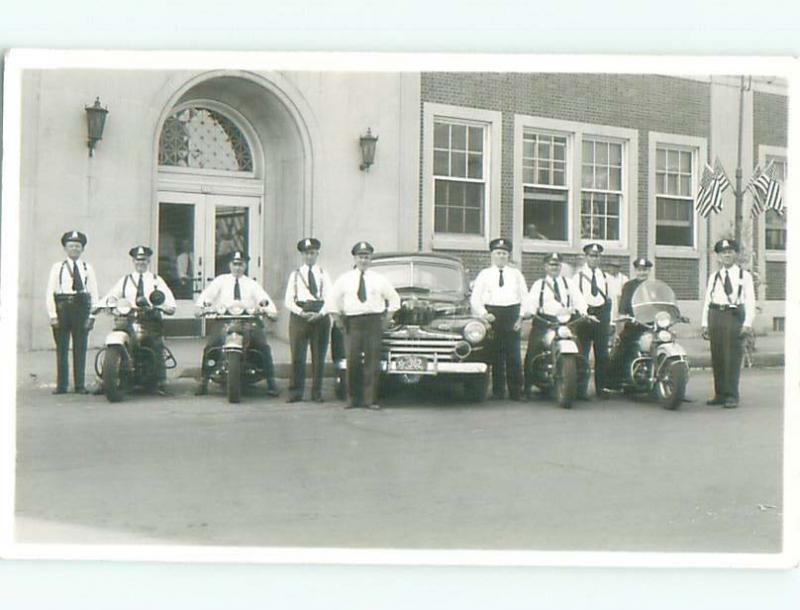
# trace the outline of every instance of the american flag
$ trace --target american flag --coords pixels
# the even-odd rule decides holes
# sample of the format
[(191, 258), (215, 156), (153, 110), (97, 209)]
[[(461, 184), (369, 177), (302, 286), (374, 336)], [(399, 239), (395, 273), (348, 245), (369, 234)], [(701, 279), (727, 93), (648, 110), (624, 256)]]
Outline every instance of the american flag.
[(704, 169), (701, 179), (696, 201), (696, 209), (703, 217), (707, 218), (712, 210), (716, 213), (722, 211), (722, 195), (731, 185), (729, 180), (718, 158), (714, 168), (707, 164)]
[(785, 209), (783, 202), (781, 183), (774, 176), (774, 169), (773, 162), (771, 161), (763, 171), (758, 165), (753, 175), (746, 188), (752, 193), (754, 200), (751, 212), (753, 218), (767, 209), (772, 209), (783, 216)]

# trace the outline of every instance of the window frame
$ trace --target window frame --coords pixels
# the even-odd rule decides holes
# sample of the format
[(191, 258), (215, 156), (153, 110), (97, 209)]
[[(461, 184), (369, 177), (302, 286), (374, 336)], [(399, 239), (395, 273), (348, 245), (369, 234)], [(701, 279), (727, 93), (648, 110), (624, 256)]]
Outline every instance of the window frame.
[[(422, 140), (423, 144), (422, 201), (422, 248), (429, 250), (484, 250), (488, 248), (489, 241), (500, 232), (500, 223), (501, 196), (500, 192), (502, 129), (502, 112), (426, 102), (423, 105), (423, 127)], [(434, 146), (434, 124), (439, 121), (483, 127), (484, 131), (484, 156), (483, 161), (485, 192), (484, 190), (483, 235), (473, 235), (435, 232), (435, 176), (433, 172)], [(464, 179), (468, 182), (477, 182), (473, 179)]]
[[(701, 169), (699, 162), (699, 150), (697, 146), (671, 143), (660, 140), (655, 143), (654, 155), (650, 158), (653, 165), (653, 211), (655, 220), (654, 233), (655, 246), (658, 250), (672, 248), (696, 250), (698, 242), (698, 218), (701, 218), (696, 210), (696, 197)], [(688, 201), (690, 206), (691, 216), (691, 244), (687, 245), (661, 244), (657, 243), (659, 222), (658, 217), (658, 197)], [(664, 193), (659, 193), (657, 187), (658, 181), (657, 177), (658, 173), (657, 163), (658, 151), (662, 146), (667, 151), (687, 152), (691, 155), (690, 160), (691, 180), (689, 197)], [(678, 171), (680, 176), (680, 168)]]
[[(766, 210), (759, 215), (759, 244), (765, 261), (776, 262), (784, 262), (787, 260), (786, 255), (786, 250), (767, 249), (766, 244)], [(782, 158), (786, 168), (787, 176), (789, 167), (788, 160), (788, 148), (768, 145), (758, 145), (758, 164), (763, 168), (765, 167), (769, 157), (777, 157)], [(785, 188), (782, 196), (786, 197)], [(787, 181), (785, 179), (782, 185), (783, 187)]]
[[(704, 278), (706, 257), (701, 255), (707, 250), (707, 228), (709, 220), (701, 216), (696, 209), (696, 198), (701, 172), (708, 158), (708, 144), (706, 138), (677, 134), (650, 132), (648, 139), (648, 200), (650, 215), (648, 226), (650, 251), (654, 253), (656, 258), (690, 258), (699, 260), (701, 266), (699, 277)], [(692, 163), (691, 206), (693, 217), (693, 237), (691, 246), (668, 245), (656, 243), (657, 225), (657, 208), (656, 169), (657, 151), (660, 145), (669, 148), (692, 152)]]
[[(561, 253), (580, 253), (585, 244), (596, 241), (604, 246), (608, 255), (629, 256), (636, 250), (638, 206), (630, 204), (638, 190), (638, 130), (619, 127), (569, 121), (520, 114), (516, 114), (514, 129), (514, 216), (513, 220), (515, 237), (523, 252), (534, 253), (557, 251)], [(563, 241), (524, 238), (524, 190), (522, 162), (524, 132), (531, 132), (563, 136), (567, 137), (568, 231), (568, 240)], [(622, 144), (622, 173), (621, 177), (622, 197), (620, 215), (620, 240), (594, 240), (582, 238), (580, 232), (580, 198), (582, 191), (582, 145), (584, 137), (597, 139)]]

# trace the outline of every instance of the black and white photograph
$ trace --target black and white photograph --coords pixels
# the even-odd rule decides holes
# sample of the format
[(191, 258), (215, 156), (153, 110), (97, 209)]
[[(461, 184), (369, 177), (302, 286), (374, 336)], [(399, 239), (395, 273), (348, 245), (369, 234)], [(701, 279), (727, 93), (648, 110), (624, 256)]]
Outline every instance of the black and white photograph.
[(13, 557), (390, 563), (788, 566), (796, 550), (797, 468), (785, 444), (798, 419), (787, 377), (797, 352), (784, 346), (791, 326), (789, 224), (794, 199), (789, 149), (790, 95), (797, 66), (792, 60), (624, 59), (481, 56), (14, 51), (5, 56), (2, 239), (3, 340), (11, 359), (3, 415), (10, 537), (4, 552)]

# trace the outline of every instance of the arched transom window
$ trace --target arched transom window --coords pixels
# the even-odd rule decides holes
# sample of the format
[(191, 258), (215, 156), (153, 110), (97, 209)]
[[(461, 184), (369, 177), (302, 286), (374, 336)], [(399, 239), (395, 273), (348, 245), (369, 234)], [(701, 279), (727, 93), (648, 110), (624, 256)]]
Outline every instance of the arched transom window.
[(219, 112), (205, 107), (195, 106), (178, 110), (167, 118), (162, 129), (159, 145), (159, 165), (190, 168), (239, 172), (253, 172), (253, 158), (250, 146), (241, 130), (229, 119)]

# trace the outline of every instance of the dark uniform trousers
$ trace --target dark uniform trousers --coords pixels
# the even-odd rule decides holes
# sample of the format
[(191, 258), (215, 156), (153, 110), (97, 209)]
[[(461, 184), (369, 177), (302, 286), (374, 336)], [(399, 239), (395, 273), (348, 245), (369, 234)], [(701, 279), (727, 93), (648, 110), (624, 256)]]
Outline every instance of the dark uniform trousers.
[[(250, 329), (250, 345), (261, 352), (263, 365), (265, 372), (267, 384), (269, 388), (275, 388), (274, 365), (271, 350), (266, 338), (266, 334), (261, 324), (253, 324)], [(203, 377), (207, 374), (206, 365), (209, 351), (213, 349), (222, 347), (225, 341), (226, 333), (223, 324), (216, 333), (209, 335), (203, 354), (201, 369)]]
[(611, 305), (609, 301), (604, 306), (588, 307), (588, 314), (593, 315), (599, 319), (599, 323), (584, 320), (578, 327), (578, 337), (584, 365), (579, 368), (579, 395), (585, 394), (588, 383), (589, 369), (588, 365), (590, 352), (593, 348), (595, 370), (594, 374), (596, 394), (601, 392), (605, 386), (608, 355), (608, 346), (610, 323)]
[[(163, 321), (160, 313), (153, 313), (152, 318), (142, 321), (143, 327), (146, 331), (147, 338), (142, 341), (142, 345), (152, 350), (154, 355), (154, 364), (157, 382), (162, 383), (166, 381), (166, 370), (164, 358)], [(133, 334), (132, 328), (129, 333)]]
[(87, 293), (79, 293), (72, 295), (54, 295), (58, 322), (58, 327), (53, 329), (53, 334), (56, 346), (57, 356), (57, 389), (63, 391), (67, 390), (69, 371), (68, 354), (71, 337), (73, 349), (73, 373), (75, 390), (79, 390), (85, 388), (85, 366), (88, 338), (88, 332), (86, 328), (91, 306), (91, 296)]
[(533, 378), (531, 369), (534, 356), (543, 351), (543, 340), (548, 328), (546, 324), (537, 318), (543, 318), (549, 321), (556, 321), (555, 316), (551, 316), (543, 313), (539, 313), (534, 317), (529, 335), (524, 363), (524, 385), (526, 392), (533, 386)]
[(710, 304), (708, 315), (708, 330), (711, 347), (712, 364), (714, 380), (715, 397), (725, 399), (739, 399), (739, 380), (741, 364), (743, 354), (741, 333), (745, 312), (742, 306), (735, 307), (721, 306)]
[(348, 395), (351, 406), (359, 407), (377, 402), (380, 361), (382, 342), (383, 314), (364, 314), (344, 317), (347, 367)]
[(502, 398), (505, 394), (505, 386), (507, 386), (509, 397), (515, 399), (520, 398), (522, 387), (522, 367), (520, 351), (521, 347), (520, 331), (513, 328), (519, 318), (520, 305), (500, 306), (486, 305), (487, 311), (495, 316), (495, 320), (492, 324), (494, 335), (494, 358), (492, 366), (492, 377), (493, 397)]
[(641, 326), (626, 322), (621, 330), (618, 343), (611, 353), (608, 362), (605, 384), (608, 384), (604, 387), (618, 388), (625, 382), (630, 364), (636, 356), (638, 349), (637, 343), (639, 339), (645, 331)]
[(310, 322), (298, 315), (292, 313), (289, 322), (289, 334), (292, 357), (292, 378), (289, 390), (291, 397), (302, 398), (304, 392), (306, 368), (306, 358), (309, 345), (311, 350), (313, 377), (312, 388), (312, 399), (321, 398), (324, 368), (330, 333), (330, 317), (326, 315), (314, 322)]

